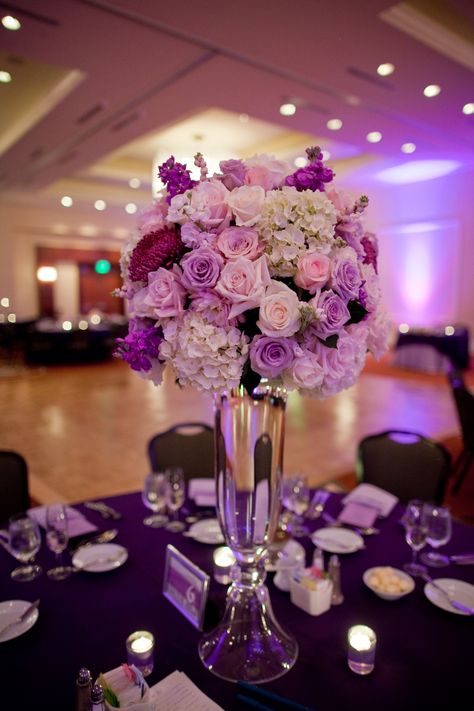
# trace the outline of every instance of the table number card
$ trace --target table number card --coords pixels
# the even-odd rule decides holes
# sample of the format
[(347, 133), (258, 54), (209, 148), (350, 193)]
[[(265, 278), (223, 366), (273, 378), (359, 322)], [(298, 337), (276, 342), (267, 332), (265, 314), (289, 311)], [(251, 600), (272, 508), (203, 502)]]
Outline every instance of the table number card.
[(203, 626), (205, 609), (207, 601), (209, 586), (209, 576), (194, 564), (173, 546), (169, 544), (166, 549), (166, 557), (163, 588), (163, 594), (194, 626), (201, 630)]

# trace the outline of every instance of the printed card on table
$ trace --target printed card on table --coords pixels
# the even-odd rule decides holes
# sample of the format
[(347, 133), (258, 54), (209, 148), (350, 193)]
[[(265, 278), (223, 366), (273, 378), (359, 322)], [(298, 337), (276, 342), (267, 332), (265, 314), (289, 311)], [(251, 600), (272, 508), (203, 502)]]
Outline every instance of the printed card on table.
[(209, 576), (194, 564), (173, 546), (169, 544), (166, 549), (166, 557), (163, 587), (163, 595), (196, 627), (202, 631), (209, 587)]

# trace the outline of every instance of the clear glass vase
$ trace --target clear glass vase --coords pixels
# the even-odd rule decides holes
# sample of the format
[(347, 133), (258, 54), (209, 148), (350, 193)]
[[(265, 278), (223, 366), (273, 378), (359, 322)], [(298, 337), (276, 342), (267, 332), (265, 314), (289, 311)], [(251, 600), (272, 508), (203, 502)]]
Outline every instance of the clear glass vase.
[(227, 680), (259, 683), (272, 680), (287, 672), (295, 662), (298, 654), (298, 646), (294, 637), (283, 629), (275, 619), (265, 581), (265, 560), (268, 545), (273, 539), (278, 523), (281, 495), (286, 391), (280, 384), (264, 380), (250, 395), (241, 387), (216, 396), (215, 407), (217, 512), (226, 543), (231, 549), (237, 561), (232, 572), (233, 581), (228, 590), (224, 615), (215, 629), (204, 634), (199, 644), (200, 657), (206, 667), (216, 675)]

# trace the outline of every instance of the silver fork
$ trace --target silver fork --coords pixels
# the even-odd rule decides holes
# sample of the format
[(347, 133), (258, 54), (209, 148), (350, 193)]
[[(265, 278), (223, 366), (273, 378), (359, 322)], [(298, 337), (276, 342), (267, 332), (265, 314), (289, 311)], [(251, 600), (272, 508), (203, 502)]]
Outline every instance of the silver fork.
[(318, 489), (315, 493), (309, 507), (305, 514), (305, 517), (314, 520), (320, 517), (325, 507), (327, 501), (331, 493), (322, 489)]
[(431, 584), (434, 588), (443, 594), (443, 595), (449, 602), (452, 607), (468, 615), (474, 615), (474, 608), (469, 607), (458, 601), (451, 598), (450, 594), (442, 587), (438, 584), (427, 574), (422, 574), (422, 578), (427, 582)]

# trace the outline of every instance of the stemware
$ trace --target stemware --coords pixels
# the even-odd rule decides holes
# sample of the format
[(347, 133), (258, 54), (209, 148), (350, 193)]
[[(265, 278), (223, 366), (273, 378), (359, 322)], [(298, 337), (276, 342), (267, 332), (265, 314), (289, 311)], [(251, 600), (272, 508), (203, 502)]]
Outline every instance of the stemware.
[[(444, 545), (450, 540), (452, 533), (452, 520), (450, 511), (446, 507), (433, 505), (427, 505), (427, 524), (428, 528), (426, 540), (432, 548), (437, 549)], [(433, 550), (422, 554), (421, 559), (425, 564), (435, 567), (442, 567), (449, 564), (449, 557)]]
[(74, 569), (70, 566), (61, 565), (61, 557), (67, 546), (69, 539), (68, 524), (66, 507), (62, 504), (47, 505), (46, 514), (46, 542), (47, 546), (56, 556), (57, 565), (47, 571), (47, 576), (53, 580), (60, 581), (65, 579), (70, 576)]
[(34, 559), (40, 548), (41, 544), (41, 536), (38, 524), (25, 513), (21, 513), (11, 517), (9, 521), (8, 531), (9, 537), (9, 549), (16, 559), (25, 564), (14, 569), (10, 574), (15, 581), (28, 582), (33, 580), (41, 574), (42, 570), (40, 566), (34, 563)]
[(404, 570), (410, 574), (416, 576), (420, 576), (427, 573), (427, 568), (418, 562), (418, 552), (425, 546), (428, 532), (427, 513), (427, 508), (425, 503), (420, 500), (411, 500), (408, 504), (403, 519), (405, 530), (405, 537), (406, 541), (412, 550), (412, 561), (403, 565)]
[(167, 484), (165, 474), (161, 472), (152, 472), (145, 477), (142, 493), (142, 500), (146, 507), (152, 510), (154, 514), (145, 518), (142, 524), (152, 527), (159, 528), (165, 525), (170, 519), (163, 513), (166, 503), (166, 488)]
[(303, 516), (309, 506), (310, 496), (306, 478), (303, 474), (296, 474), (285, 479), (283, 486), (283, 494), (282, 499), (284, 506), (290, 511), (290, 517), (287, 526), (291, 534), (296, 537), (301, 537), (309, 534), (309, 529), (303, 525)]
[(165, 528), (170, 531), (175, 532), (182, 532), (186, 527), (184, 523), (178, 520), (178, 512), (185, 500), (185, 489), (186, 489), (183, 470), (180, 468), (174, 468), (166, 471), (166, 505), (171, 514), (172, 520), (166, 524)]

